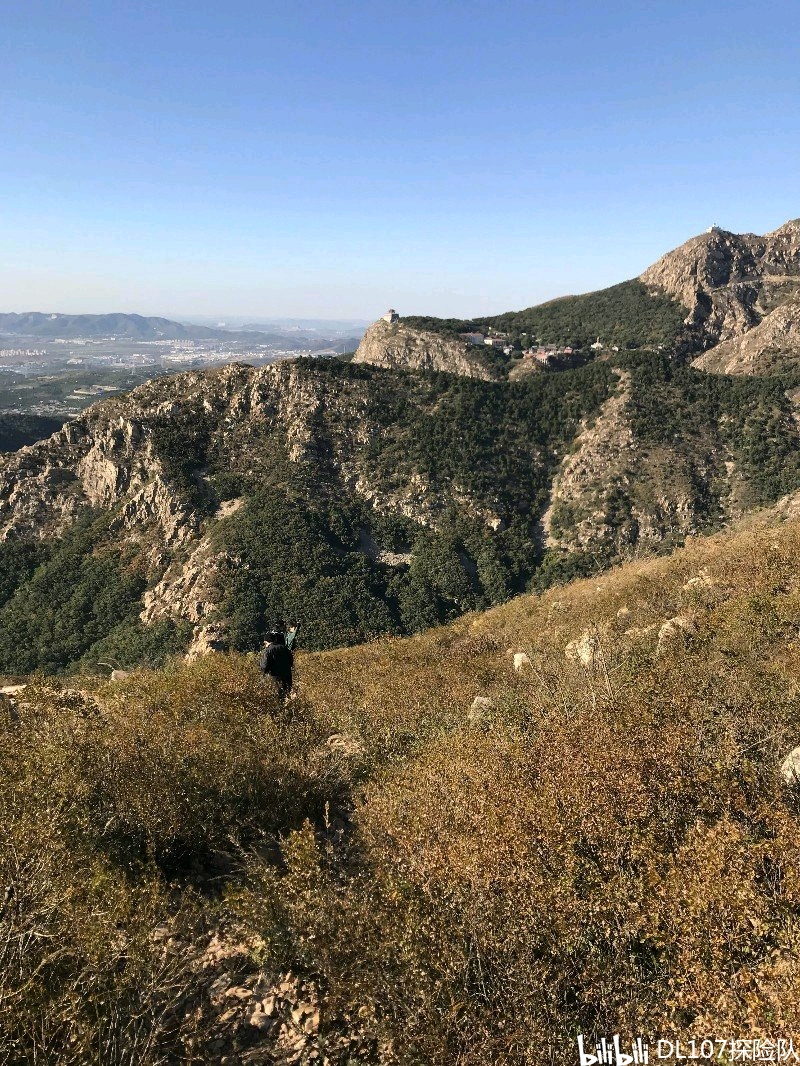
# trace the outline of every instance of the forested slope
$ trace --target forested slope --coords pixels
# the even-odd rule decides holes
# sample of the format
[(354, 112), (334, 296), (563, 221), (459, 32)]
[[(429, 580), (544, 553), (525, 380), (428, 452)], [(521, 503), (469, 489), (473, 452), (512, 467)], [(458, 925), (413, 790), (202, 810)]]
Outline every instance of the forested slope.
[(688, 535), (719, 529), (737, 516), (800, 488), (800, 443), (786, 382), (705, 375), (656, 353), (622, 354), (615, 360), (517, 383), (489, 382), (445, 374), (410, 373), (335, 362), (301, 361), (258, 370), (241, 366), (150, 382), (127, 397), (101, 402), (50, 439), (0, 460), (0, 671), (89, 669), (94, 662), (156, 663), (171, 649), (256, 648), (276, 615), (300, 621), (307, 647), (324, 648), (422, 629), (572, 576), (593, 573), (642, 552), (669, 550)]

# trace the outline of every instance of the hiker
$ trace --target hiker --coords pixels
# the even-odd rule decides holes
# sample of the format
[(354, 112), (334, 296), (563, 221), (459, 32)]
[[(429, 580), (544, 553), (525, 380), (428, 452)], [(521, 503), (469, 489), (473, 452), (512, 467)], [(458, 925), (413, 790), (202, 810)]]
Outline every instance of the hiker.
[(279, 696), (284, 700), (288, 699), (292, 686), (293, 653), (291, 649), (296, 639), (297, 626), (287, 632), (284, 623), (280, 622), (275, 624), (267, 634), (264, 648), (260, 655), (259, 666), (264, 678), (271, 677), (277, 689)]

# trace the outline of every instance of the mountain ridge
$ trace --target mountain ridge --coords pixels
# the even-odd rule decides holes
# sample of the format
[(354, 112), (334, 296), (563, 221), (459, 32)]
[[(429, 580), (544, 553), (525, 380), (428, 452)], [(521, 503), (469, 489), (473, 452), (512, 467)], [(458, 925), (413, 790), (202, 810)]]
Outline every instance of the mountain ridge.
[(642, 279), (547, 306), (552, 328), (570, 331), (603, 321), (622, 343), (560, 373), (543, 373), (498, 349), (468, 344), (448, 319), (438, 331), (401, 319), (371, 326), (352, 361), (300, 359), (258, 368), (240, 364), (153, 380), (124, 396), (101, 401), (47, 440), (0, 457), (0, 630), (0, 669), (82, 669), (104, 655), (134, 662), (181, 648), (196, 656), (212, 649), (254, 647), (274, 616), (301, 620), (311, 648), (357, 643), (385, 633), (408, 633), (645, 553), (668, 551), (689, 536), (717, 530), (800, 489), (800, 376), (709, 373), (687, 361), (685, 329), (701, 347), (714, 337), (732, 335), (704, 353), (709, 359), (725, 347), (775, 338), (779, 319), (792, 331), (800, 226), (792, 222), (763, 238), (714, 230), (667, 254), (644, 275), (666, 295), (654, 296)]
[[(390, 334), (372, 327), (355, 358), (381, 365), (401, 365), (405, 353), (406, 365), (420, 365), (433, 345), (431, 338), (440, 333), (448, 339), (450, 366), (445, 366), (443, 350), (436, 358), (439, 368), (463, 373), (465, 361), (474, 365), (477, 359), (459, 333), (494, 331), (507, 339), (519, 358), (523, 349), (540, 343), (571, 346), (588, 354), (593, 341), (606, 349), (631, 348), (667, 349), (680, 358), (695, 358), (698, 369), (736, 374), (774, 373), (795, 367), (799, 345), (800, 322), (797, 299), (800, 292), (800, 219), (793, 219), (765, 235), (736, 234), (715, 226), (667, 253), (636, 278), (591, 293), (560, 297), (521, 311), (461, 320), (406, 316), (398, 323), (405, 331), (404, 347), (392, 351)], [(513, 357), (495, 366), (494, 377), (507, 377), (515, 368)]]
[[(746, 335), (800, 292), (800, 219), (795, 219), (764, 235), (736, 234), (715, 227), (665, 255), (640, 275), (642, 281), (680, 300), (689, 312), (686, 323), (693, 332), (697, 348), (712, 349), (720, 343), (731, 342)], [(708, 351), (699, 365), (709, 369), (717, 365)]]
[(322, 335), (316, 338), (303, 337), (299, 340), (290, 333), (247, 329), (227, 329), (181, 322), (157, 316), (145, 316), (133, 313), (81, 314), (76, 315), (56, 313), (26, 312), (22, 313), (0, 313), (0, 336), (29, 338), (41, 340), (68, 339), (107, 339), (152, 341), (175, 340), (227, 340), (278, 345), (288, 350), (297, 350), (303, 347), (322, 348), (330, 342)]
[(42, 339), (120, 336), (131, 339), (195, 339), (224, 337), (230, 332), (209, 327), (188, 325), (158, 316), (145, 316), (133, 313), (73, 314), (34, 312), (0, 313), (0, 334), (38, 337)]
[[(64, 669), (110, 657), (133, 663), (181, 646), (198, 655), (213, 648), (253, 648), (274, 616), (297, 617), (312, 648), (351, 644), (385, 633), (413, 632), (537, 587), (601, 569), (644, 551), (662, 552), (691, 535), (716, 529), (800, 487), (800, 437), (791, 400), (767, 380), (729, 379), (674, 365), (666, 355), (639, 354), (510, 383), (436, 372), (406, 371), (338, 361), (292, 360), (257, 369), (241, 364), (154, 380), (123, 396), (101, 401), (46, 440), (0, 458), (0, 605), (0, 670)], [(85, 590), (116, 590), (97, 617)], [(59, 612), (82, 618), (80, 640), (62, 640), (71, 627)]]

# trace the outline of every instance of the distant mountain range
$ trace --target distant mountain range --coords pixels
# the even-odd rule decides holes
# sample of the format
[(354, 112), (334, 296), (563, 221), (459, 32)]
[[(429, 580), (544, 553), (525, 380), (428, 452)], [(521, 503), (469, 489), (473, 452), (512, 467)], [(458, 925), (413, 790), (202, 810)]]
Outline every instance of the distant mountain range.
[[(335, 331), (323, 334), (317, 328), (294, 329), (290, 331), (276, 325), (273, 330), (256, 328), (226, 329), (204, 325), (186, 324), (160, 317), (150, 317), (126, 313), (69, 315), (56, 313), (27, 312), (0, 314), (0, 336), (34, 338), (42, 341), (60, 339), (105, 339), (112, 338), (136, 341), (165, 340), (227, 340), (269, 345), (289, 350), (314, 350), (343, 344), (342, 335)], [(358, 342), (358, 335), (346, 338), (345, 347), (354, 348)]]
[(202, 326), (187, 325), (159, 317), (149, 317), (126, 313), (73, 315), (52, 313), (28, 312), (0, 314), (0, 334), (24, 336), (46, 339), (106, 338), (110, 337), (127, 338), (134, 340), (191, 339), (222, 337), (228, 335), (228, 331)]

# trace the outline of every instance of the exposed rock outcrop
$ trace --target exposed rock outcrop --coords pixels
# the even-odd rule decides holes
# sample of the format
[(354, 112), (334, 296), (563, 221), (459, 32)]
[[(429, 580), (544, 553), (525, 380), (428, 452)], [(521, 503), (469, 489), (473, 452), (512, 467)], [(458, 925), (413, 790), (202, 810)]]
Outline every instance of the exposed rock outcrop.
[(628, 479), (635, 446), (632, 431), (627, 418), (628, 376), (622, 376), (620, 390), (606, 402), (594, 423), (583, 425), (575, 447), (564, 459), (553, 482), (550, 505), (542, 520), (548, 546), (581, 549), (611, 533), (606, 518), (608, 493), (611, 486), (609, 474)]
[(437, 333), (413, 329), (401, 321), (390, 322), (380, 319), (367, 330), (353, 358), (355, 363), (365, 363), (389, 368), (449, 372), (489, 380), (494, 380), (497, 376), (486, 361), (480, 348), (459, 339), (453, 339)]
[(577, 638), (569, 642), (565, 648), (565, 657), (569, 660), (579, 664), (587, 669), (593, 668), (597, 659), (601, 654), (601, 647), (599, 635), (595, 632), (586, 631)]
[(784, 759), (780, 765), (780, 772), (787, 785), (796, 785), (800, 779), (800, 747), (795, 747)]
[[(735, 234), (715, 227), (666, 254), (640, 276), (640, 280), (652, 288), (677, 298), (687, 310), (686, 322), (695, 336), (698, 346), (708, 349), (720, 344), (727, 345), (717, 354), (712, 350), (701, 356), (695, 364), (704, 369), (737, 373), (756, 373), (776, 364), (784, 350), (791, 356), (797, 346), (797, 297), (800, 292), (800, 218), (762, 236), (751, 234)], [(736, 342), (763, 324), (763, 328), (744, 349), (737, 349)], [(767, 363), (759, 361), (762, 352)], [(784, 311), (775, 317), (776, 309)]]
[(677, 616), (667, 620), (659, 627), (656, 652), (662, 654), (671, 649), (681, 646), (686, 639), (695, 635), (697, 631), (697, 625), (691, 617)]
[(701, 369), (718, 373), (763, 375), (795, 369), (800, 365), (800, 291), (789, 300), (764, 317), (759, 323), (743, 336), (720, 343), (696, 359), (694, 365)]

